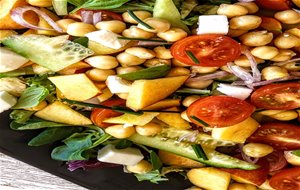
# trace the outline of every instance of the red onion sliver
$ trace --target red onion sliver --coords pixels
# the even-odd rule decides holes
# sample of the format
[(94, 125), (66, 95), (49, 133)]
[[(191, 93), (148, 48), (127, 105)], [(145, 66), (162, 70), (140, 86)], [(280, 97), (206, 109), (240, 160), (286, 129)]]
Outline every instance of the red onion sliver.
[(181, 136), (178, 138), (178, 142), (184, 141), (185, 140), (191, 142), (195, 142), (198, 134), (199, 134), (199, 131), (195, 130), (195, 131), (190, 132)]
[(242, 150), (244, 145), (243, 144), (239, 144), (239, 149), (238, 149), (241, 154), (242, 157), (244, 161), (246, 161), (250, 163), (253, 163), (254, 164), (258, 162), (259, 158), (254, 158), (250, 157), (243, 152), (243, 150)]
[(210, 80), (218, 78), (224, 77), (230, 74), (231, 73), (229, 73), (225, 71), (217, 71), (217, 72), (210, 74), (205, 75), (196, 77), (194, 78), (190, 78), (185, 82), (189, 82), (203, 80)]
[(82, 22), (89, 24), (93, 24), (93, 15), (94, 15), (93, 11), (82, 10), (80, 13), (81, 14), (81, 18)]
[(162, 42), (148, 41), (138, 41), (137, 47), (138, 46), (153, 46), (166, 45), (170, 45), (173, 43), (169, 42)]
[(95, 26), (98, 22), (102, 21), (102, 12), (97, 12), (93, 14), (93, 23)]
[[(274, 83), (275, 82), (281, 82), (291, 80), (295, 80), (300, 79), (300, 76), (291, 76), (287, 77), (284, 77), (276, 79), (261, 81), (253, 83), (252, 84), (253, 88), (255, 86), (261, 86)], [(231, 84), (233, 85), (248, 85), (243, 81), (236, 81)]]
[(294, 58), (296, 59), (292, 59), (287, 61), (277, 62), (272, 65), (280, 66), (284, 65), (288, 63), (300, 61), (300, 58)]
[[(63, 31), (47, 14), (42, 11), (39, 10), (39, 9), (29, 6), (21, 6), (23, 7), (18, 7), (12, 10), (11, 13), (11, 18), (17, 23), (23, 26), (31, 29), (40, 30), (48, 30), (50, 31), (55, 30), (62, 33)], [(23, 17), (24, 15), (27, 11), (33, 11), (45, 20), (49, 25), (53, 27), (53, 29), (46, 28), (40, 27), (33, 25), (25, 20)]]
[(293, 8), (291, 9), (298, 13), (300, 13), (300, 10), (295, 8)]
[(227, 63), (227, 65), (229, 69), (234, 75), (243, 80), (248, 87), (252, 88), (251, 84), (255, 81), (254, 80), (250, 73), (249, 73), (244, 69), (240, 67), (235, 65), (232, 63)]
[(242, 52), (248, 59), (250, 63), (252, 72), (253, 80), (255, 82), (261, 81), (261, 74), (257, 67), (257, 63), (255, 59), (251, 53), (247, 48), (242, 48)]
[(297, 76), (300, 77), (300, 71), (298, 72), (291, 72), (289, 73), (293, 76)]

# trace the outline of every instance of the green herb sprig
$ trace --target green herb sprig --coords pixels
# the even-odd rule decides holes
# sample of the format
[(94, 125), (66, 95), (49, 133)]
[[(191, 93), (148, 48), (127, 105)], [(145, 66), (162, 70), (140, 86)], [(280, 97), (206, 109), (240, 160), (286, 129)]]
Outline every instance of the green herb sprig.
[(141, 19), (136, 16), (133, 11), (129, 10), (127, 11), (128, 13), (134, 20), (148, 29), (153, 30), (154, 28), (149, 25), (141, 20)]

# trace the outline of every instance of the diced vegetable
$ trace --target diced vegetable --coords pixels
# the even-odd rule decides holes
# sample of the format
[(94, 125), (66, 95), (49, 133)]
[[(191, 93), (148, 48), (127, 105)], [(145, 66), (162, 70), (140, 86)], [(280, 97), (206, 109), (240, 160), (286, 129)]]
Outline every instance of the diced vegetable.
[(0, 73), (2, 73), (15, 70), (22, 66), (23, 65), (30, 60), (28, 60), (28, 59), (22, 56), (21, 56), (14, 52), (4, 47), (0, 47), (0, 52), (1, 56), (0, 57)]
[(140, 125), (144, 125), (150, 122), (153, 118), (159, 114), (160, 113), (153, 113), (145, 113), (141, 115), (126, 114), (126, 113), (120, 116), (109, 118), (103, 121), (106, 123), (123, 124)]
[(5, 91), (0, 91), (0, 113), (4, 112), (4, 111), (8, 110), (17, 103), (17, 99), (16, 98)]

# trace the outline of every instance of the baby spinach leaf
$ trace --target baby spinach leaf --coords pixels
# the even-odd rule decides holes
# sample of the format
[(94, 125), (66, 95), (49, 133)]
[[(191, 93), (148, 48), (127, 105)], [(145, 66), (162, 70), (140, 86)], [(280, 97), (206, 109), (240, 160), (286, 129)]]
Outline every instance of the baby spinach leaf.
[(157, 66), (144, 69), (129, 73), (117, 75), (120, 77), (127, 80), (132, 80), (147, 79), (151, 79), (158, 78), (166, 76), (169, 72), (171, 68), (169, 65), (159, 65), (161, 66)]
[(162, 166), (163, 165), (159, 157), (155, 152), (151, 150), (150, 153), (150, 160), (154, 171), (155, 170), (159, 170)]
[(10, 119), (12, 119), (17, 123), (23, 124), (30, 119), (30, 118), (34, 113), (34, 111), (20, 110), (13, 110), (10, 114)]
[(46, 88), (42, 86), (33, 86), (26, 89), (25, 90), (21, 95), (17, 103), (13, 108), (14, 109), (19, 109), (30, 108), (36, 106), (46, 98), (49, 93), (49, 90)]
[(5, 73), (0, 73), (0, 78), (11, 77), (15, 77), (29, 75), (34, 75), (35, 73), (34, 74), (33, 70), (31, 66), (22, 68), (12, 71), (4, 72)]
[(10, 124), (10, 128), (14, 130), (32, 130), (46, 128), (53, 127), (57, 127), (70, 126), (69, 124), (65, 124), (53, 122), (47, 121), (41, 121), (29, 120), (25, 122), (27, 123), (18, 123), (15, 121), (11, 122)]
[(76, 6), (80, 6), (87, 0), (68, 0), (68, 3), (72, 4)]
[(53, 143), (57, 141), (65, 138), (68, 137), (74, 133), (79, 132), (82, 130), (82, 127), (57, 127), (53, 128), (48, 128), (29, 141), (28, 145), (31, 146), (40, 146)]
[(158, 184), (158, 182), (163, 181), (168, 181), (168, 178), (163, 177), (158, 170), (154, 170), (146, 173), (140, 174), (135, 174), (135, 175), (139, 182), (140, 181), (149, 181), (153, 183)]
[(89, 9), (94, 10), (105, 10), (110, 9), (117, 8), (128, 2), (130, 0), (88, 0), (85, 2), (80, 6), (75, 10), (77, 10), (81, 8)]
[(121, 139), (115, 146), (116, 149), (124, 149), (129, 147), (132, 146), (133, 143), (130, 141), (126, 139)]
[(145, 4), (147, 3), (142, 3), (138, 1), (131, 1), (127, 3), (126, 3), (123, 5), (117, 8), (111, 9), (111, 11), (122, 13), (127, 11), (128, 10), (134, 11), (137, 10), (142, 10), (152, 12), (153, 10), (153, 6), (155, 5), (150, 5), (149, 3)]
[(86, 37), (80, 37), (72, 41), (79, 44), (87, 48), (88, 46), (89, 39)]
[(182, 19), (186, 18), (197, 5), (198, 4), (197, 0), (185, 0), (182, 4), (180, 14), (181, 12), (181, 17)]

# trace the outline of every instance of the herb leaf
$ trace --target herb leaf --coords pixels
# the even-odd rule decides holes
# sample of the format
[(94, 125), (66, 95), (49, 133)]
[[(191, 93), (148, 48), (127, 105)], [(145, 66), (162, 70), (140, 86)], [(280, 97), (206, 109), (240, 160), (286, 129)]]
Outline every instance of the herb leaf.
[(140, 181), (149, 181), (153, 183), (158, 184), (158, 182), (163, 181), (168, 181), (168, 178), (163, 177), (158, 170), (154, 170), (143, 174), (135, 174), (135, 175), (139, 182)]
[(15, 77), (27, 75), (34, 75), (35, 73), (33, 71), (32, 67), (30, 66), (22, 68), (15, 70), (11, 71), (2, 73), (0, 73), (0, 78), (11, 77)]
[(163, 165), (160, 159), (157, 154), (153, 151), (151, 149), (150, 154), (150, 160), (154, 171), (155, 170), (159, 170), (162, 166)]
[(130, 0), (86, 0), (81, 6), (76, 9), (77, 10), (81, 8), (84, 8), (94, 10), (104, 10), (117, 8), (128, 2)]
[(166, 75), (167, 75), (171, 68), (169, 65), (159, 65), (161, 66), (157, 66), (148, 68), (133, 72), (124, 74), (117, 75), (120, 77), (127, 80), (132, 80), (147, 79), (151, 79), (163, 77)]
[(198, 158), (205, 160), (209, 160), (208, 159), (202, 147), (200, 147), (202, 146), (198, 144), (194, 144), (193, 146), (192, 144), (192, 147)]
[(32, 115), (33, 113), (34, 115), (34, 111), (20, 110), (13, 110), (10, 114), (10, 119), (13, 119), (14, 121), (14, 122), (22, 124), (26, 123)]
[(300, 157), (300, 150), (296, 150), (292, 151), (292, 153), (293, 154)]
[(72, 41), (79, 44), (87, 48), (88, 46), (89, 39), (86, 37), (80, 37)]
[(29, 120), (25, 122), (27, 123), (18, 123), (15, 121), (14, 121), (10, 123), (10, 128), (14, 130), (32, 130), (46, 128), (52, 127), (56, 127), (71, 126), (68, 124), (57, 123), (55, 122), (46, 121), (40, 120), (42, 121), (30, 120)]
[(19, 109), (30, 108), (36, 106), (46, 98), (49, 93), (48, 89), (42, 86), (33, 86), (28, 88), (27, 88), (22, 94), (17, 103), (13, 108), (14, 109)]
[(183, 1), (181, 9), (181, 18), (183, 19), (187, 17), (194, 8), (195, 7), (196, 7), (198, 3), (197, 0), (186, 0), (184, 1)]

